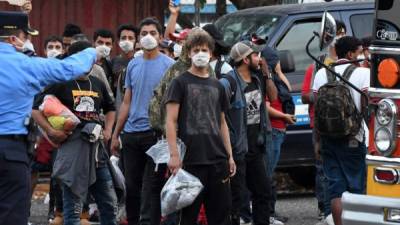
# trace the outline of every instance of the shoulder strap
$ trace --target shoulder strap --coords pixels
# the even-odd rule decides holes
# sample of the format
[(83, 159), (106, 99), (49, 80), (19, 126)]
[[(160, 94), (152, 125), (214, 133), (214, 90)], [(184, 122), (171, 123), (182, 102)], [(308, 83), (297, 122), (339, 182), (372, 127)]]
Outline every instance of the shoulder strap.
[[(334, 82), (336, 79), (335, 75), (332, 73), (327, 69), (324, 70), (326, 70), (326, 74), (328, 83)], [(335, 71), (335, 67), (329, 67), (334, 71)]]
[(345, 80), (349, 80), (353, 72), (357, 67), (355, 65), (351, 64), (345, 69), (345, 70), (342, 76)]
[(224, 62), (221, 58), (220, 56), (217, 60), (217, 62), (215, 68), (215, 72), (217, 79), (219, 79), (223, 76), (220, 75), (222, 74), (221, 70), (224, 63)]
[(235, 78), (233, 78), (233, 77), (229, 75), (224, 74), (220, 77), (223, 78), (224, 78), (228, 80), (232, 94), (232, 98), (230, 99), (234, 99), (233, 95), (234, 96), (235, 95), (237, 88), (237, 84)]

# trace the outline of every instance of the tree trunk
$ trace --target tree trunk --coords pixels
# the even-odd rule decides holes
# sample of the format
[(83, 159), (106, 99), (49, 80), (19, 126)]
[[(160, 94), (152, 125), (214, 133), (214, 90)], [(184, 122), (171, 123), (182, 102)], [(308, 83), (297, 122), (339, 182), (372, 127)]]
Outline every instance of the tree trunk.
[(253, 7), (264, 6), (280, 4), (282, 3), (282, 0), (231, 0), (231, 1), (236, 8), (241, 9), (251, 8)]
[(216, 16), (219, 17), (220, 17), (226, 14), (227, 13), (226, 9), (227, 3), (226, 5), (226, 0), (216, 0)]

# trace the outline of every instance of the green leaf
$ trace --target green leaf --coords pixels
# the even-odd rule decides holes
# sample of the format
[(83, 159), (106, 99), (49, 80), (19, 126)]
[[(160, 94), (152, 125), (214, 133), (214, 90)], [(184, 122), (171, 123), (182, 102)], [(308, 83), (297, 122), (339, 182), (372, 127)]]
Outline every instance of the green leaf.
[(206, 0), (199, 0), (200, 2), (200, 8), (203, 9), (206, 3)]

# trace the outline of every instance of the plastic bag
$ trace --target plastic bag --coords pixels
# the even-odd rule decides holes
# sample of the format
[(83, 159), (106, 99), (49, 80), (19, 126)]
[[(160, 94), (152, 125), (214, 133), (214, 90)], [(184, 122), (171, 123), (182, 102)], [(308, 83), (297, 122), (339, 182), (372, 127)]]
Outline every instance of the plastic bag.
[[(157, 164), (168, 163), (170, 159), (170, 155), (168, 143), (166, 139), (161, 139), (163, 140), (160, 140), (147, 151), (146, 150), (146, 154), (150, 156), (153, 160), (155, 164)], [(177, 146), (178, 150), (181, 160), (183, 160), (186, 151), (186, 147), (184, 143), (179, 139), (177, 139)]]
[(163, 217), (177, 211), (187, 206), (191, 205), (203, 189), (203, 186), (199, 179), (186, 171), (182, 169), (179, 169), (176, 175), (171, 176), (166, 183), (163, 188), (161, 192), (161, 213)]
[(43, 103), (40, 105), (39, 110), (43, 112), (44, 115), (47, 119), (53, 128), (57, 129), (58, 130), (73, 131), (80, 122), (80, 120), (65, 106), (53, 95), (46, 95), (44, 98)]
[(115, 172), (114, 176), (116, 176), (114, 180), (114, 182), (116, 182), (114, 187), (115, 187), (116, 190), (119, 203), (121, 206), (125, 201), (126, 195), (126, 191), (125, 178), (118, 164), (119, 164), (119, 159), (120, 158), (113, 155), (110, 158), (110, 159), (113, 169)]
[(119, 166), (118, 165), (120, 159), (118, 159), (120, 158), (113, 155), (110, 158), (110, 160), (116, 173), (118, 177), (118, 179), (120, 179), (121, 180), (124, 185), (125, 183), (125, 178)]

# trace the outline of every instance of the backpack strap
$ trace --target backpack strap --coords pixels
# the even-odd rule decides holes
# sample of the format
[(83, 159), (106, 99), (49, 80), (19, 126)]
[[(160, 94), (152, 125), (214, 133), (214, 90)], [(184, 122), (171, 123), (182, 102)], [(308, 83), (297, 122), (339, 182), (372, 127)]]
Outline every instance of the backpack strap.
[(229, 83), (231, 91), (231, 97), (230, 101), (232, 102), (232, 100), (233, 100), (236, 93), (237, 88), (237, 84), (235, 78), (233, 78), (233, 77), (229, 75), (224, 74), (220, 76), (222, 77), (220, 78), (225, 78)]
[(351, 64), (345, 69), (345, 70), (342, 76), (344, 79), (348, 81), (350, 78), (352, 74), (357, 67), (355, 65)]
[[(336, 78), (334, 74), (327, 69), (324, 70), (326, 70), (326, 74), (328, 83), (330, 83), (336, 81)], [(335, 67), (329, 67), (334, 71), (335, 71)]]
[(215, 72), (217, 79), (218, 79), (222, 78), (221, 74), (222, 75), (221, 69), (222, 71), (222, 67), (225, 61), (221, 59), (221, 58), (220, 56), (217, 60), (217, 62), (215, 68)]

